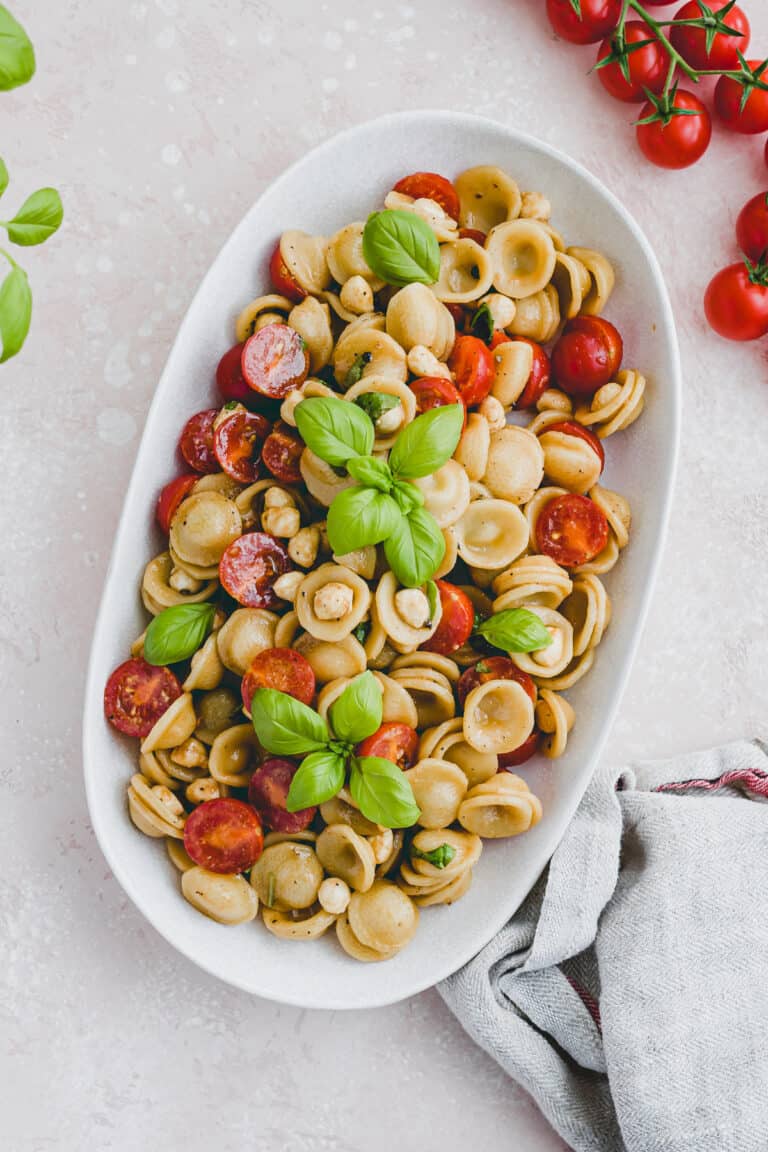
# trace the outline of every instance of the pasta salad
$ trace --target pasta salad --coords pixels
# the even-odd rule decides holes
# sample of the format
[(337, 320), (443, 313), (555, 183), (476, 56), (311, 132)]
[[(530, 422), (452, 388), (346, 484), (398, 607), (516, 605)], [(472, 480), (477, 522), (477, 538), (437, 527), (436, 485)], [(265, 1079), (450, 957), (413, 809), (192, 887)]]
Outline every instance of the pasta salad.
[(164, 840), (187, 902), (209, 918), (232, 926), (257, 919), (280, 939), (311, 940), (333, 930), (343, 951), (360, 962), (391, 959), (413, 938), (422, 907), (451, 904), (467, 893), (485, 840), (523, 835), (542, 818), (542, 804), (516, 769), (535, 755), (562, 757), (576, 717), (565, 693), (590, 671), (612, 612), (603, 579), (629, 541), (631, 511), (625, 498), (601, 485), (605, 439), (629, 426), (643, 410), (646, 382), (640, 371), (622, 366), (622, 335), (602, 314), (614, 287), (614, 269), (602, 253), (568, 244), (550, 223), (550, 203), (496, 167), (480, 165), (451, 180), (430, 172), (400, 179), (368, 219), (347, 224), (329, 238), (290, 229), (282, 234), (269, 262), (270, 288), (240, 311), (233, 344), (215, 370), (221, 404), (190, 416), (178, 442), (185, 469), (161, 490), (155, 514), (164, 545), (144, 570), (140, 594), (150, 622), (105, 687), (105, 716), (118, 731), (140, 741), (138, 768), (127, 788), (128, 815), (141, 833)]

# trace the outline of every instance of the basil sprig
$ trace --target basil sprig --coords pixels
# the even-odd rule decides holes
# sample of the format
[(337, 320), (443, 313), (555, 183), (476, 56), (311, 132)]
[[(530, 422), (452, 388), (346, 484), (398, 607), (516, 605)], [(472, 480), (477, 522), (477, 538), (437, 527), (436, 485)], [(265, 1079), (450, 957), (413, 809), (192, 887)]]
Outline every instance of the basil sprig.
[(456, 849), (451, 845), (446, 842), (429, 851), (423, 851), (414, 845), (411, 846), (411, 856), (414, 858), (422, 859), (430, 863), (435, 867), (441, 870), (448, 866), (452, 861), (456, 854)]
[(353, 457), (370, 455), (374, 441), (374, 427), (368, 416), (356, 405), (335, 397), (315, 397), (302, 401), (295, 409), (296, 426), (304, 442), (317, 456), (334, 467), (344, 466)]
[(471, 334), (477, 337), (487, 344), (491, 342), (495, 327), (491, 311), (487, 303), (483, 303), (477, 310), (474, 315), (470, 326)]
[(31, 42), (23, 27), (19, 24), (4, 6), (0, 4), (0, 90), (10, 90), (28, 82), (34, 74), (36, 66), (34, 50)]
[(143, 644), (143, 656), (147, 663), (158, 666), (178, 663), (192, 656), (204, 642), (211, 629), (215, 613), (215, 606), (209, 603), (177, 604), (167, 608), (153, 618), (147, 629)]
[(549, 646), (552, 642), (552, 637), (538, 615), (524, 608), (517, 608), (499, 612), (483, 621), (474, 630), (495, 647), (510, 652), (523, 653), (540, 650)]
[(363, 815), (375, 822), (394, 829), (413, 825), (420, 814), (411, 787), (400, 769), (390, 761), (356, 756), (354, 747), (381, 727), (383, 711), (381, 686), (371, 672), (365, 672), (350, 682), (329, 710), (330, 727), (317, 712), (290, 696), (272, 689), (257, 689), (252, 701), (251, 712), (255, 732), (260, 745), (273, 755), (304, 756), (292, 780), (286, 802), (287, 810), (293, 812), (321, 804), (335, 796), (344, 785), (349, 771), (351, 792)]
[(432, 229), (423, 219), (409, 211), (386, 209), (370, 215), (364, 229), (362, 243), (363, 256), (371, 271), (389, 284), (400, 287), (416, 282), (430, 285), (437, 282), (440, 272), (440, 253), (438, 241)]

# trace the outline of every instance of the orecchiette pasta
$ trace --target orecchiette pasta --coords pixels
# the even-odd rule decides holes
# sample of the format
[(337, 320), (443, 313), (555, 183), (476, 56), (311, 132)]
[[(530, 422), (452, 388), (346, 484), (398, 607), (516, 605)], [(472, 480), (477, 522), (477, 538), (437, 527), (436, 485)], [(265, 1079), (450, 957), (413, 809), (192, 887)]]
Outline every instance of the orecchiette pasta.
[(467, 743), (478, 752), (500, 754), (512, 751), (525, 742), (533, 728), (534, 718), (533, 705), (525, 689), (515, 680), (487, 680), (471, 691), (464, 702), (463, 734)]
[(560, 309), (559, 298), (553, 285), (549, 284), (540, 291), (528, 296), (523, 300), (518, 301), (515, 317), (509, 326), (509, 332), (514, 335), (531, 339), (541, 343), (547, 343), (553, 339), (560, 324)]
[(556, 610), (537, 605), (529, 605), (527, 609), (539, 617), (550, 635), (551, 641), (548, 647), (528, 653), (512, 653), (511, 657), (518, 667), (532, 675), (547, 679), (561, 675), (573, 659), (573, 629), (569, 620)]
[(235, 329), (237, 342), (241, 343), (248, 339), (258, 328), (262, 319), (267, 318), (269, 322), (284, 322), (293, 306), (292, 302), (286, 297), (278, 294), (268, 294), (257, 298), (244, 308), (237, 318)]
[(424, 506), (436, 521), (439, 527), (446, 528), (456, 523), (466, 510), (470, 502), (469, 478), (463, 466), (457, 460), (449, 460), (432, 474), (412, 481), (424, 497)]
[(391, 380), (404, 384), (407, 379), (406, 349), (389, 334), (371, 325), (360, 326), (353, 332), (354, 325), (350, 325), (345, 334), (338, 340), (333, 356), (333, 367), (336, 381), (343, 388), (348, 387), (348, 376), (356, 363), (362, 365), (361, 378), (369, 377)]
[(253, 728), (250, 724), (240, 724), (226, 729), (217, 735), (211, 746), (209, 756), (209, 769), (211, 777), (219, 783), (229, 787), (240, 788), (247, 787), (251, 776), (262, 755)]
[(572, 707), (565, 698), (550, 690), (542, 687), (539, 691), (539, 697), (535, 711), (536, 723), (541, 732), (545, 734), (542, 750), (544, 755), (552, 759), (562, 756), (566, 748), (568, 735), (575, 721), (575, 715)]
[(479, 836), (490, 839), (518, 835), (527, 831), (540, 821), (542, 814), (542, 807), (540, 801), (521, 778), (511, 773), (502, 772), (471, 789), (459, 809), (458, 819), (463, 828)]
[(578, 260), (587, 271), (591, 279), (591, 288), (582, 299), (581, 312), (588, 315), (600, 315), (604, 309), (612, 293), (615, 282), (615, 275), (613, 267), (604, 255), (591, 249), (580, 247), (569, 247), (567, 251), (568, 255)]
[(490, 233), (486, 243), (487, 251), (493, 266), (493, 284), (497, 291), (518, 301), (532, 296), (548, 287), (554, 273), (556, 256), (554, 245), (547, 231), (536, 222), (531, 220), (518, 219), (506, 222), (495, 227)]
[(509, 564), (524, 551), (528, 544), (529, 534), (526, 518), (517, 506), (506, 500), (493, 499), (477, 500), (469, 505), (455, 527), (457, 536), (459, 554), (463, 560), (474, 568), (496, 570)]
[(328, 242), (326, 254), (328, 268), (334, 280), (342, 286), (353, 277), (362, 277), (374, 291), (381, 287), (383, 282), (372, 273), (363, 256), (362, 240), (364, 227), (364, 222), (354, 222), (340, 229)]
[(354, 572), (340, 564), (328, 563), (310, 572), (303, 580), (296, 595), (295, 606), (299, 624), (316, 639), (331, 642), (340, 641), (357, 627), (368, 612), (371, 601), (371, 594), (366, 582)]
[(455, 324), (450, 312), (424, 284), (413, 283), (394, 294), (388, 304), (386, 316), (386, 327), (388, 335), (407, 353), (416, 347), (424, 347), (440, 361), (444, 360), (452, 348), (455, 337)]
[(280, 240), (280, 254), (284, 264), (291, 276), (306, 293), (318, 294), (329, 286), (331, 279), (331, 273), (326, 258), (326, 242), (324, 238), (310, 235), (300, 230), (291, 230), (283, 233)]
[(410, 211), (419, 216), (431, 227), (437, 238), (442, 243), (455, 239), (458, 232), (458, 223), (433, 199), (426, 197), (415, 198), (392, 190), (385, 198), (385, 207), (390, 209)]
[(301, 303), (293, 307), (287, 321), (303, 338), (310, 357), (310, 372), (317, 373), (329, 362), (333, 349), (333, 338), (330, 319), (330, 309), (328, 303), (320, 303), (314, 296), (307, 296)]
[(147, 610), (153, 615), (157, 615), (168, 607), (186, 603), (195, 603), (210, 600), (218, 590), (218, 579), (201, 581), (197, 591), (179, 591), (169, 583), (174, 570), (173, 562), (168, 552), (164, 552), (150, 561), (144, 572), (141, 590), (142, 601)]
[(555, 484), (577, 493), (586, 493), (598, 480), (602, 472), (603, 460), (586, 440), (557, 428), (551, 429), (545, 426), (538, 436), (544, 457), (544, 475)]
[(233, 613), (216, 635), (217, 649), (221, 663), (228, 669), (242, 678), (254, 658), (258, 653), (275, 646), (275, 630), (279, 617), (274, 613), (264, 609), (240, 608)]
[(634, 370), (623, 370), (618, 373), (616, 382), (606, 384), (596, 392), (590, 404), (580, 407), (576, 410), (575, 417), (578, 422), (589, 427), (594, 426), (598, 436), (603, 439), (615, 432), (626, 428), (636, 420), (643, 410), (646, 381), (642, 374)]
[(517, 183), (499, 168), (494, 166), (478, 166), (462, 172), (454, 182), (460, 201), (460, 223), (463, 228), (469, 228), (488, 233), (496, 226), (515, 219), (521, 214), (522, 198)]
[(454, 459), (463, 469), (469, 481), (480, 481), (486, 471), (490, 444), (490, 428), (487, 420), (481, 415), (477, 413), (470, 413), (467, 418), (467, 422), (454, 454)]
[(465, 303), (479, 299), (489, 291), (494, 280), (494, 263), (488, 251), (469, 237), (450, 241), (441, 245), (440, 252), (440, 273), (438, 281), (433, 290), (438, 299), (447, 303)]
[(258, 911), (258, 899), (254, 890), (242, 876), (217, 874), (195, 866), (183, 871), (181, 882), (181, 890), (186, 900), (195, 908), (210, 918), (222, 924), (233, 925), (245, 923), (255, 919)]
[(544, 460), (542, 448), (537, 438), (525, 429), (509, 425), (491, 434), (487, 465), (483, 481), (493, 495), (516, 505), (521, 505), (528, 502), (542, 481), (544, 470)]

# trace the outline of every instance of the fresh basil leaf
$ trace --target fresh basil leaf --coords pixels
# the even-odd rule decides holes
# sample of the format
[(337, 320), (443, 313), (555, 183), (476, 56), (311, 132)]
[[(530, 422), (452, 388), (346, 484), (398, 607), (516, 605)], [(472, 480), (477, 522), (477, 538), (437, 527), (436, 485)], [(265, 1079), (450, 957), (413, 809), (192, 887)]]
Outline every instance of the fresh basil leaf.
[(488, 344), (492, 338), (495, 328), (492, 313), (487, 303), (483, 303), (477, 310), (474, 315), (470, 326), (471, 334)]
[(60, 226), (63, 218), (63, 208), (59, 193), (54, 188), (42, 188), (33, 193), (24, 203), (12, 220), (4, 224), (11, 242), (20, 246), (31, 246), (41, 244), (51, 236)]
[(433, 516), (425, 508), (416, 508), (400, 519), (384, 542), (385, 555), (391, 569), (401, 584), (407, 587), (420, 587), (435, 574), (445, 556), (445, 539)]
[(398, 436), (389, 457), (389, 465), (395, 477), (410, 479), (424, 477), (435, 472), (452, 457), (461, 436), (465, 415), (463, 404), (452, 404), (435, 408), (422, 414), (406, 426)]
[(552, 642), (552, 638), (539, 616), (523, 607), (499, 612), (481, 623), (475, 631), (495, 647), (510, 652), (523, 653), (540, 650), (549, 646)]
[(429, 606), (429, 619), (430, 625), (435, 619), (440, 601), (440, 597), (438, 588), (436, 584), (432, 579), (426, 582), (425, 590)]
[(353, 635), (361, 645), (364, 645), (370, 632), (371, 626), (370, 622), (362, 621), (353, 631)]
[(370, 420), (357, 405), (334, 397), (313, 397), (300, 402), (295, 410), (296, 426), (306, 445), (319, 457), (332, 466), (344, 466), (353, 456), (370, 456), (374, 441), (374, 428)]
[(8, 186), (9, 182), (9, 174), (4, 161), (0, 157), (0, 197), (4, 193)]
[(397, 505), (391, 497), (373, 488), (356, 486), (340, 492), (334, 499), (327, 513), (327, 535), (333, 554), (342, 555), (370, 545), (378, 544), (391, 534), (402, 517)]
[(347, 463), (347, 472), (362, 485), (368, 487), (377, 489), (388, 494), (393, 486), (393, 480), (388, 464), (384, 461), (372, 456), (351, 458)]
[(215, 614), (215, 606), (209, 603), (177, 604), (165, 609), (152, 619), (146, 631), (143, 646), (143, 656), (148, 663), (157, 666), (174, 664), (187, 659), (199, 649), (210, 632)]
[(17, 354), (22, 347), (29, 331), (32, 314), (32, 297), (27, 276), (23, 269), (12, 262), (11, 270), (0, 286), (0, 336), (2, 340), (1, 364)]
[(351, 765), (350, 789), (353, 801), (368, 819), (389, 828), (403, 828), (413, 826), (420, 814), (411, 786), (401, 769), (390, 761), (379, 757), (353, 758)]
[(305, 757), (292, 779), (286, 800), (287, 811), (294, 812), (324, 803), (337, 794), (344, 785), (345, 777), (345, 759), (336, 752), (326, 748), (312, 753)]
[(330, 708), (329, 713), (331, 728), (338, 739), (354, 744), (363, 740), (378, 730), (382, 722), (382, 689), (372, 672), (366, 671), (351, 681)]
[(400, 480), (394, 480), (392, 491), (392, 495), (402, 512), (407, 515), (414, 509), (423, 506), (425, 502), (423, 494), (417, 487), (408, 481)]
[(362, 378), (366, 365), (372, 361), (372, 352), (364, 352), (355, 356), (353, 363), (346, 375), (344, 380), (343, 387), (345, 391), (349, 389)]
[(272, 689), (257, 689), (251, 704), (251, 714), (254, 729), (259, 742), (266, 751), (276, 755), (292, 756), (323, 750), (328, 743), (329, 735), (326, 723), (313, 709), (283, 692)]
[(437, 238), (428, 224), (412, 212), (386, 209), (369, 216), (364, 229), (362, 243), (363, 257), (373, 273), (391, 285), (402, 286), (416, 282), (428, 285), (436, 283), (440, 273), (440, 252)]
[(444, 843), (427, 852), (421, 850), (413, 844), (410, 851), (412, 857), (425, 860), (430, 863), (435, 867), (441, 870), (451, 863), (456, 854), (456, 849), (448, 843)]
[(26, 83), (33, 77), (36, 68), (34, 49), (23, 27), (17, 22), (4, 5), (0, 5), (0, 90), (9, 90)]
[(400, 401), (398, 397), (389, 393), (377, 392), (366, 392), (358, 396), (354, 401), (369, 417), (374, 424), (383, 413), (399, 405)]

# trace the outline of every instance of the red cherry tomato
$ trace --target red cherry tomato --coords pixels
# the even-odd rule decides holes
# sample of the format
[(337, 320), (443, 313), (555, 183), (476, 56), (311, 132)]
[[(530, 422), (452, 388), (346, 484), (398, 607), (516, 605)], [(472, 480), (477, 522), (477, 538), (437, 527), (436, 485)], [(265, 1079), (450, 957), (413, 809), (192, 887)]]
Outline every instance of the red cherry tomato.
[(574, 421), (562, 421), (546, 426), (541, 433), (558, 431), (581, 439), (589, 445), (598, 457), (601, 463), (601, 470), (605, 466), (605, 454), (603, 446), (600, 440), (593, 432)]
[(299, 462), (304, 449), (304, 444), (297, 432), (284, 422), (278, 421), (265, 441), (262, 450), (262, 460), (267, 469), (278, 479), (284, 483), (292, 484), (301, 482)]
[(466, 698), (472, 690), (482, 684), (492, 680), (514, 680), (522, 686), (535, 705), (537, 694), (536, 686), (530, 675), (517, 667), (512, 660), (505, 656), (482, 657), (478, 662), (465, 670), (458, 681), (457, 690), (459, 704), (463, 707)]
[(396, 183), (393, 190), (398, 193), (409, 196), (415, 199), (428, 198), (438, 203), (448, 215), (458, 221), (460, 210), (459, 197), (452, 183), (446, 178), (438, 174), (429, 172), (418, 172), (403, 178)]
[[(621, 65), (618, 61), (604, 65), (597, 70), (598, 78), (608, 93), (617, 99), (626, 102), (641, 102), (647, 98), (646, 89), (658, 94), (664, 88), (668, 66), (668, 56), (648, 25), (641, 21), (630, 21), (625, 26), (625, 42), (628, 47), (648, 41), (644, 46), (627, 52), (625, 59), (629, 72), (629, 81), (625, 78)], [(615, 51), (620, 52), (621, 48), (611, 36), (601, 43), (597, 58), (598, 62), (607, 58)]]
[(249, 804), (235, 798), (218, 798), (203, 803), (194, 809), (187, 818), (184, 831), (184, 847), (191, 859), (198, 865), (212, 872), (223, 874), (234, 874), (248, 871), (259, 858), (263, 849), (263, 832), (260, 816)]
[(198, 475), (193, 473), (178, 476), (165, 485), (159, 496), (156, 507), (156, 519), (163, 532), (167, 534), (170, 530), (170, 525), (174, 515), (182, 501), (199, 479)]
[(239, 343), (230, 348), (221, 358), (216, 370), (216, 383), (220, 394), (225, 402), (230, 401), (245, 402), (253, 394), (243, 376), (242, 369), (242, 352), (243, 344)]
[[(704, 28), (682, 25), (673, 25), (669, 33), (672, 44), (687, 63), (696, 70), (714, 70), (723, 71), (738, 69), (738, 53), (746, 54), (750, 40), (750, 27), (748, 19), (740, 7), (736, 6), (729, 10), (724, 19), (725, 25), (742, 35), (716, 32), (709, 51), (707, 49), (707, 33)], [(698, 0), (690, 0), (675, 13), (675, 20), (702, 20), (704, 13)], [(727, 5), (729, 0), (706, 0), (706, 7), (716, 14)]]
[[(412, 381), (409, 386), (416, 398), (416, 407), (418, 415), (437, 407), (462, 403), (462, 397), (456, 387), (448, 379), (436, 377), (423, 377)], [(466, 423), (466, 414), (463, 422)]]
[(517, 748), (507, 753), (499, 754), (498, 763), (499, 770), (509, 770), (519, 766), (529, 760), (538, 752), (541, 741), (541, 733), (535, 728), (527, 739)]
[[(720, 120), (730, 130), (740, 134), (755, 134), (768, 131), (768, 92), (726, 75), (722, 75), (715, 86), (714, 101), (715, 109)], [(765, 63), (751, 59), (748, 63), (751, 70), (755, 71), (763, 83), (768, 82), (768, 74)], [(746, 103), (742, 103), (747, 92)]]
[(571, 0), (547, 0), (546, 10), (551, 26), (557, 35), (571, 43), (582, 45), (597, 43), (610, 33), (617, 25), (621, 10), (621, 0), (581, 0), (580, 8), (581, 16), (577, 15)]
[[(705, 152), (711, 139), (712, 127), (710, 113), (698, 97), (685, 90), (677, 90), (672, 101), (675, 108), (684, 110), (684, 114), (672, 115), (668, 123), (658, 120), (645, 124), (637, 124), (636, 136), (639, 147), (649, 161), (659, 167), (670, 169), (683, 169), (697, 162)], [(654, 107), (649, 101), (641, 109), (640, 120), (655, 113)]]
[(272, 283), (276, 291), (297, 303), (304, 299), (307, 294), (291, 274), (282, 257), (279, 240), (269, 261), (269, 272)]
[(234, 541), (225, 551), (219, 565), (220, 581), (226, 592), (242, 605), (247, 607), (272, 609), (282, 603), (273, 590), (274, 581), (282, 574), (293, 569), (293, 565), (283, 544), (273, 536), (260, 532), (250, 532)]
[(449, 368), (454, 375), (456, 386), (466, 407), (478, 404), (489, 395), (493, 384), (495, 367), (492, 352), (484, 342), (478, 338), (470, 335), (461, 335), (456, 338), (454, 346), (447, 363)]
[(469, 228), (460, 228), (458, 234), (459, 239), (469, 239), (473, 240), (482, 247), (484, 247), (487, 238), (487, 234), (477, 229)]
[(758, 339), (768, 333), (768, 269), (762, 264), (752, 271), (743, 263), (736, 263), (718, 272), (709, 284), (705, 296), (705, 312), (710, 326), (720, 335), (730, 340), (743, 341)]
[(571, 396), (590, 396), (599, 388), (612, 380), (619, 369), (623, 353), (623, 342), (620, 334), (613, 324), (601, 317), (578, 316), (567, 323), (552, 352), (552, 370), (558, 386)]
[(155, 724), (182, 692), (181, 686), (175, 675), (167, 667), (151, 665), (141, 659), (133, 658), (118, 666), (109, 677), (104, 691), (104, 709), (107, 720), (122, 733), (142, 739), (147, 736)]
[(262, 447), (270, 431), (270, 425), (264, 416), (239, 408), (220, 420), (214, 431), (214, 452), (222, 470), (239, 483), (252, 484), (259, 476)]
[(738, 244), (744, 255), (754, 262), (760, 262), (768, 251), (768, 192), (762, 192), (750, 200), (741, 211), (737, 220), (736, 233)]
[(307, 705), (311, 704), (315, 693), (316, 681), (312, 667), (302, 654), (290, 648), (271, 648), (256, 654), (242, 680), (241, 687), (243, 703), (246, 710), (250, 712), (252, 699), (258, 688), (271, 688), (285, 693)]
[(309, 357), (304, 340), (292, 327), (282, 323), (275, 323), (266, 326), (258, 331), (245, 342), (242, 353), (242, 370), (247, 383), (254, 391), (272, 398), (281, 399), (304, 382), (309, 371)]
[(536, 539), (539, 552), (549, 556), (565, 568), (580, 566), (597, 556), (609, 542), (609, 527), (607, 518), (594, 502), (584, 495), (568, 494), (553, 499), (546, 504), (538, 518), (536, 525)]
[(419, 739), (417, 732), (406, 724), (394, 722), (388, 722), (381, 725), (379, 729), (357, 746), (356, 753), (359, 757), (378, 757), (389, 760), (404, 770), (411, 767), (417, 760)]
[(545, 390), (549, 387), (551, 374), (550, 358), (540, 344), (523, 337), (514, 337), (515, 342), (527, 344), (532, 350), (533, 358), (531, 372), (524, 388), (514, 405), (515, 409), (520, 410), (534, 407)]
[(317, 811), (316, 806), (294, 812), (288, 812), (286, 807), (288, 794), (293, 777), (298, 769), (298, 764), (290, 760), (282, 758), (269, 758), (254, 773), (249, 781), (248, 796), (249, 802), (256, 810), (267, 827), (279, 832), (293, 834), (304, 830), (310, 825)]
[(435, 632), (430, 639), (421, 646), (423, 650), (448, 656), (459, 649), (471, 636), (474, 623), (474, 608), (468, 596), (459, 587), (442, 580), (437, 580), (436, 584), (439, 592), (442, 609), (441, 619)]
[(211, 409), (194, 414), (187, 422), (182, 431), (179, 443), (179, 448), (182, 456), (188, 465), (197, 472), (207, 474), (219, 472), (219, 464), (215, 455), (213, 443), (214, 431), (213, 426), (219, 410)]

